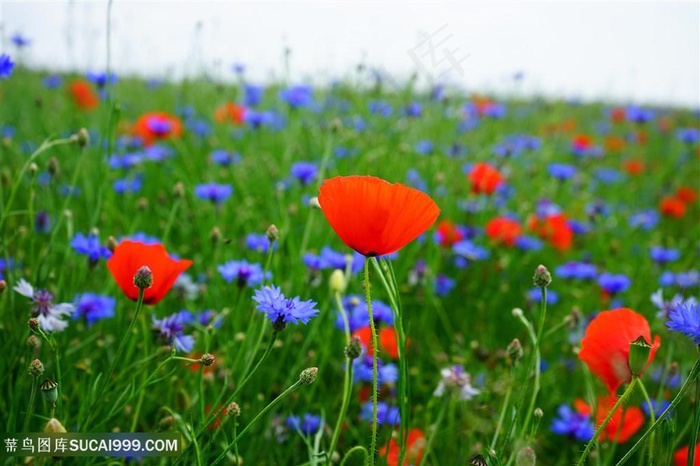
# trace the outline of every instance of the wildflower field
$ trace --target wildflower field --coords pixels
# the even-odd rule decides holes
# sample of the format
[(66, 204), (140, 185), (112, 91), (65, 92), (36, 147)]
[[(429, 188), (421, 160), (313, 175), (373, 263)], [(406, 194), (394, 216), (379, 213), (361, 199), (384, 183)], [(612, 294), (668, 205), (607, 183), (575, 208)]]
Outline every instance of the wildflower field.
[(315, 86), (299, 83), (257, 84), (240, 69), (236, 85), (202, 79), (179, 82), (146, 81), (108, 74), (56, 75), (15, 66), (5, 54), (0, 61), (0, 179), (0, 430), (16, 437), (24, 433), (176, 433), (181, 447), (175, 456), (95, 454), (78, 458), (7, 454), (8, 438), (0, 446), (0, 464), (33, 464), (324, 465), (699, 465), (700, 397), (699, 229), (700, 125), (697, 111), (475, 95), (437, 86), (428, 90), (394, 87), (375, 77)]

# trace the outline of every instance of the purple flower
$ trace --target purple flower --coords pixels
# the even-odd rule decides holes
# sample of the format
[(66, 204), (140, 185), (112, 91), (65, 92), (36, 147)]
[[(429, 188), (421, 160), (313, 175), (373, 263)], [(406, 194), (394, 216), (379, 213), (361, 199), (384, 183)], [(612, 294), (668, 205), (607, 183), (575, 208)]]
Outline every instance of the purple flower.
[(211, 160), (215, 163), (222, 166), (228, 166), (235, 165), (239, 163), (241, 159), (240, 155), (236, 152), (232, 151), (228, 151), (224, 149), (217, 149), (211, 152)]
[(382, 101), (370, 101), (368, 104), (368, 109), (370, 113), (380, 115), (385, 118), (389, 118), (392, 115), (393, 111), (392, 105), (390, 103)]
[(297, 86), (292, 86), (280, 91), (279, 98), (293, 108), (308, 107), (313, 101), (313, 91), (310, 86), (302, 85), (295, 85)]
[[(247, 287), (245, 286), (252, 287), (259, 285), (263, 280), (263, 269), (258, 263), (249, 263), (245, 260), (240, 261), (230, 261), (218, 266), (217, 269), (225, 280), (230, 283), (235, 280), (240, 288)], [(265, 278), (270, 279), (272, 274), (268, 271), (265, 275)]]
[(520, 249), (524, 251), (537, 251), (542, 249), (544, 245), (542, 241), (537, 238), (530, 236), (522, 235), (517, 238), (515, 245)]
[(256, 129), (262, 126), (268, 126), (273, 124), (275, 120), (275, 115), (271, 112), (260, 112), (250, 109), (245, 110), (243, 120), (250, 126)]
[(99, 237), (93, 233), (90, 233), (87, 237), (82, 233), (77, 233), (71, 241), (70, 246), (79, 254), (87, 255), (89, 257), (89, 261), (94, 264), (102, 258), (107, 259), (111, 257), (112, 253), (108, 248), (100, 244)]
[(548, 170), (549, 174), (555, 178), (562, 180), (565, 180), (573, 177), (577, 172), (577, 170), (575, 166), (568, 164), (557, 163), (553, 163), (549, 165)]
[(282, 293), (279, 287), (272, 286), (270, 287), (266, 286), (254, 292), (253, 300), (258, 303), (257, 310), (265, 313), (268, 318), (272, 323), (275, 330), (280, 331), (288, 323), (297, 324), (300, 322), (307, 324), (311, 318), (317, 315), (319, 311), (315, 308), (316, 304), (313, 300), (302, 301), (297, 297), (290, 299), (285, 297)]
[(2, 258), (0, 258), (0, 279), (4, 279), (4, 277), (3, 273), (14, 266), (14, 262), (12, 259), (6, 260)]
[(594, 175), (596, 179), (603, 183), (608, 184), (616, 183), (624, 180), (625, 176), (623, 173), (616, 169), (612, 168), (598, 168), (594, 170)]
[[(365, 299), (358, 295), (349, 295), (343, 298), (343, 306), (348, 315), (350, 330), (352, 332), (369, 325), (369, 314)], [(383, 322), (388, 325), (393, 325), (393, 315), (390, 306), (380, 300), (372, 300), (373, 317), (376, 325)], [(344, 329), (344, 323), (340, 312), (336, 318), (336, 327), (340, 329)]]
[(67, 303), (53, 304), (54, 295), (46, 289), (35, 289), (25, 279), (21, 279), (13, 289), (22, 295), (31, 299), (34, 303), (32, 310), (32, 316), (38, 318), (41, 329), (48, 332), (57, 331), (63, 331), (68, 326), (68, 322), (62, 319), (63, 316), (70, 316), (74, 311), (74, 305)]
[(652, 209), (647, 210), (639, 211), (630, 216), (628, 221), (630, 226), (634, 228), (640, 228), (643, 230), (650, 230), (656, 227), (659, 221), (659, 215), (657, 211)]
[(603, 273), (598, 278), (598, 283), (601, 288), (605, 291), (610, 294), (615, 294), (627, 290), (631, 284), (631, 280), (625, 275), (621, 274), (617, 274)]
[(653, 119), (655, 115), (653, 110), (649, 109), (644, 109), (637, 106), (632, 105), (627, 107), (626, 112), (626, 117), (628, 121), (641, 124), (649, 121)]
[(414, 149), (416, 153), (421, 154), (429, 154), (433, 152), (434, 148), (434, 143), (430, 140), (420, 140), (415, 144)]
[[(651, 406), (653, 406), (654, 414), (657, 419), (670, 405), (670, 401), (666, 400), (661, 400), (650, 398)], [(642, 402), (641, 408), (648, 418), (650, 415), (650, 405), (646, 400)]]
[(403, 109), (402, 114), (405, 116), (413, 118), (417, 118), (421, 116), (423, 111), (423, 106), (418, 102), (411, 102)]
[(581, 414), (574, 411), (568, 405), (562, 404), (557, 409), (558, 416), (550, 426), (550, 430), (556, 434), (569, 436), (579, 441), (588, 441), (594, 436), (594, 425), (588, 414)]
[[(270, 245), (270, 241), (266, 234), (258, 234), (252, 233), (246, 236), (246, 246), (248, 249), (262, 253), (268, 253)], [(273, 245), (273, 250), (276, 250), (277, 246), (277, 241)]]
[(291, 429), (300, 431), (303, 434), (307, 436), (311, 436), (317, 433), (323, 424), (323, 421), (321, 417), (317, 415), (306, 413), (301, 420), (298, 416), (293, 415), (286, 417), (286, 424)]
[(195, 194), (199, 199), (208, 200), (216, 204), (218, 204), (229, 198), (233, 193), (233, 186), (226, 184), (209, 183), (205, 184), (200, 184), (195, 187)]
[(676, 139), (686, 144), (694, 144), (700, 141), (700, 129), (692, 127), (688, 127), (686, 128), (678, 128), (676, 131)]
[(250, 107), (255, 107), (261, 103), (264, 96), (265, 87), (261, 85), (246, 84), (244, 87), (244, 105)]
[[(679, 303), (683, 301), (683, 297), (679, 294), (674, 295), (670, 301), (665, 301), (663, 298), (663, 289), (660, 288), (654, 293), (650, 296), (650, 300), (655, 307), (659, 310), (658, 317), (664, 319), (668, 318), (669, 314), (674, 310)], [(695, 298), (691, 298), (690, 301), (696, 303)]]
[(133, 178), (128, 178), (118, 179), (114, 181), (113, 186), (115, 193), (119, 194), (132, 193), (136, 193), (140, 191), (142, 187), (142, 176), (137, 176)]
[[(528, 301), (532, 303), (541, 303), (541, 290), (538, 286), (530, 289), (527, 294)], [(549, 290), (547, 292), (546, 304), (550, 305), (558, 303), (559, 299), (559, 295), (555, 291)]]
[(14, 45), (19, 48), (22, 48), (27, 46), (31, 44), (31, 41), (19, 33), (16, 33), (12, 35), (11, 40)]
[(47, 89), (55, 89), (61, 87), (62, 83), (62, 79), (61, 76), (57, 75), (50, 75), (45, 77), (42, 81), (42, 85)]
[(571, 261), (563, 265), (556, 268), (555, 271), (555, 275), (559, 278), (568, 279), (591, 280), (597, 278), (597, 268), (592, 264), (583, 262)]
[(700, 283), (700, 273), (696, 270), (690, 270), (685, 272), (678, 272), (675, 276), (675, 282), (678, 287), (683, 288), (688, 288), (696, 286)]
[(48, 212), (44, 210), (41, 210), (36, 213), (34, 225), (35, 225), (35, 231), (38, 233), (48, 233), (51, 228), (51, 218)]
[(671, 330), (680, 332), (692, 339), (695, 344), (700, 344), (700, 307), (697, 302), (693, 303), (687, 301), (676, 304), (675, 308), (669, 315), (669, 320), (665, 325)]
[(5, 54), (0, 54), (0, 79), (7, 79), (11, 74), (15, 64), (11, 59), (9, 55)]
[(661, 264), (678, 260), (680, 257), (680, 252), (678, 249), (670, 248), (665, 248), (658, 246), (652, 246), (650, 249), (650, 255), (653, 260), (658, 263)]
[(489, 251), (482, 247), (476, 245), (469, 240), (463, 240), (454, 244), (452, 248), (453, 252), (458, 256), (465, 258), (471, 261), (477, 261), (487, 259), (490, 255)]
[(171, 347), (174, 346), (178, 352), (188, 353), (192, 351), (195, 341), (193, 336), (183, 334), (184, 326), (187, 322), (187, 314), (179, 312), (158, 320), (152, 315), (152, 328), (158, 330), (162, 338), (166, 340)]
[(117, 76), (113, 73), (99, 72), (88, 72), (86, 75), (87, 80), (93, 83), (100, 88), (104, 87), (108, 84), (115, 84), (118, 80)]
[(309, 162), (305, 162), (303, 161), (294, 163), (291, 168), (291, 172), (292, 176), (298, 179), (303, 186), (308, 185), (316, 179), (318, 175), (318, 168), (315, 163)]
[(93, 293), (83, 293), (76, 296), (74, 300), (75, 306), (75, 312), (72, 318), (77, 319), (84, 316), (89, 326), (100, 320), (108, 318), (114, 317), (115, 311), (116, 300), (110, 296), (100, 295)]
[(434, 282), (434, 289), (435, 295), (441, 297), (445, 296), (454, 288), (456, 284), (455, 280), (450, 278), (443, 274), (438, 274)]

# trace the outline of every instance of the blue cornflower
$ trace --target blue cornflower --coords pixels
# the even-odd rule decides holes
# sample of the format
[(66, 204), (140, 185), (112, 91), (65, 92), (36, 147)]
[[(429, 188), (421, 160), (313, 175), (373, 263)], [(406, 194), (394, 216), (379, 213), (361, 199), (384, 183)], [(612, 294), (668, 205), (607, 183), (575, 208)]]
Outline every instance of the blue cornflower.
[[(657, 419), (670, 405), (670, 401), (666, 400), (661, 400), (650, 398), (651, 406), (653, 406), (654, 414)], [(650, 415), (650, 406), (645, 399), (642, 404), (641, 407), (646, 416), (649, 417)]]
[(443, 274), (438, 274), (435, 279), (434, 284), (434, 291), (436, 296), (442, 297), (447, 295), (456, 285), (456, 281)]
[(422, 116), (423, 109), (422, 105), (418, 102), (411, 102), (401, 111), (404, 116), (415, 118)]
[(293, 108), (308, 107), (313, 101), (313, 91), (310, 86), (302, 85), (296, 85), (287, 88), (280, 91), (279, 95), (279, 99), (286, 103)]
[(291, 415), (286, 418), (286, 424), (291, 429), (300, 431), (303, 435), (310, 436), (316, 434), (322, 426), (323, 422), (321, 416), (306, 413), (301, 420), (299, 416)]
[[(248, 249), (262, 253), (268, 253), (270, 245), (270, 241), (266, 234), (259, 234), (251, 233), (246, 236), (246, 246)], [(273, 250), (277, 250), (277, 242), (273, 242)]]
[(110, 157), (109, 161), (109, 165), (111, 169), (122, 169), (127, 170), (132, 168), (142, 163), (144, 158), (143, 153), (139, 152), (131, 152), (125, 154), (121, 156), (114, 154)]
[(691, 303), (687, 301), (678, 303), (673, 311), (669, 315), (669, 321), (665, 323), (669, 329), (680, 332), (693, 339), (694, 343), (700, 345), (700, 306), (696, 303)]
[(11, 74), (15, 64), (11, 59), (9, 55), (5, 54), (0, 54), (0, 79), (7, 79)]
[(548, 170), (549, 174), (555, 178), (562, 180), (565, 180), (573, 177), (577, 173), (577, 169), (574, 165), (559, 163), (553, 163), (549, 165)]
[(115, 193), (119, 194), (132, 193), (136, 193), (140, 191), (142, 187), (142, 176), (137, 176), (130, 179), (128, 178), (114, 180), (113, 187)]
[(143, 149), (143, 159), (150, 161), (159, 162), (169, 158), (173, 156), (174, 154), (173, 150), (169, 147), (159, 144), (154, 144), (150, 146)]
[(594, 170), (594, 175), (597, 180), (603, 183), (608, 184), (616, 183), (624, 180), (625, 176), (622, 172), (616, 169), (612, 168), (598, 168)]
[[(529, 290), (527, 294), (528, 301), (532, 303), (541, 303), (541, 289), (538, 287), (534, 287)], [(547, 305), (557, 304), (559, 300), (559, 295), (554, 291), (548, 289), (546, 301)]]
[(470, 400), (481, 393), (480, 390), (474, 388), (471, 383), (472, 379), (469, 373), (467, 373), (461, 365), (453, 365), (441, 369), (441, 379), (433, 393), (434, 397), (441, 397), (446, 394), (451, 395), (458, 395), (459, 399), (464, 400)]
[(93, 233), (90, 233), (87, 237), (82, 233), (77, 233), (72, 239), (70, 244), (77, 253), (80, 254), (88, 255), (90, 263), (95, 263), (102, 258), (109, 259), (113, 253), (108, 248), (100, 244), (99, 237)]
[(700, 141), (700, 129), (692, 127), (685, 128), (678, 128), (675, 133), (676, 139), (684, 143), (689, 144), (694, 144)]
[(51, 218), (48, 212), (44, 210), (41, 210), (36, 213), (34, 225), (35, 225), (35, 231), (38, 233), (47, 233), (50, 231), (52, 223)]
[(434, 148), (434, 143), (430, 140), (420, 140), (415, 144), (414, 149), (416, 153), (421, 154), (429, 154), (433, 152)]
[(643, 230), (650, 230), (656, 227), (660, 219), (659, 214), (656, 210), (652, 209), (635, 212), (630, 216), (628, 221), (630, 226), (634, 228), (640, 228)]
[(598, 283), (601, 288), (608, 293), (613, 294), (617, 293), (622, 292), (628, 289), (631, 284), (631, 280), (625, 275), (621, 274), (617, 274), (603, 273), (598, 278)]
[(675, 282), (678, 287), (683, 288), (688, 288), (696, 286), (700, 283), (700, 273), (696, 270), (691, 270), (684, 272), (678, 272), (675, 276)]
[(16, 33), (12, 35), (11, 40), (14, 45), (19, 48), (22, 48), (27, 46), (31, 44), (31, 41), (19, 33)]
[(186, 127), (189, 131), (197, 136), (204, 138), (210, 136), (213, 131), (212, 125), (207, 121), (203, 119), (197, 118), (192, 118), (185, 121)]
[(556, 268), (555, 270), (555, 274), (558, 278), (569, 279), (591, 280), (597, 278), (597, 268), (592, 264), (575, 261), (570, 261), (563, 265)]
[(50, 75), (45, 77), (42, 81), (42, 85), (47, 89), (55, 89), (61, 87), (62, 83), (62, 79), (61, 76), (57, 75)]
[(588, 414), (581, 414), (576, 412), (566, 404), (562, 404), (557, 409), (558, 416), (553, 422), (550, 427), (551, 431), (557, 434), (570, 436), (579, 441), (588, 441), (594, 436), (594, 426), (593, 422)]
[(255, 129), (264, 126), (272, 125), (275, 120), (275, 115), (271, 112), (268, 111), (260, 112), (250, 109), (245, 110), (243, 120), (250, 126)]
[(4, 272), (13, 267), (14, 263), (13, 259), (6, 260), (2, 258), (0, 258), (0, 279), (4, 279)]
[[(381, 401), (377, 403), (377, 422), (380, 424), (399, 425), (400, 421), (400, 417), (398, 407), (390, 406), (386, 403)], [(361, 413), (360, 415), (361, 419), (367, 422), (372, 422), (373, 416), (373, 403), (370, 400), (361, 406)]]
[(421, 191), (426, 192), (428, 191), (428, 187), (427, 183), (424, 179), (420, 174), (419, 171), (414, 168), (410, 168), (407, 172), (406, 177), (406, 184), (409, 186)]
[(160, 331), (160, 336), (166, 340), (170, 346), (174, 346), (177, 351), (187, 353), (191, 352), (195, 344), (195, 340), (193, 336), (183, 334), (184, 326), (187, 320), (187, 315), (179, 312), (159, 320), (152, 316), (152, 328)]
[(661, 264), (678, 260), (680, 257), (680, 252), (678, 249), (670, 248), (665, 248), (658, 246), (652, 246), (650, 249), (650, 255), (653, 260), (658, 263)]
[(454, 244), (452, 248), (453, 252), (457, 255), (472, 261), (477, 261), (487, 259), (490, 255), (488, 250), (480, 246), (475, 245), (474, 243), (468, 240), (463, 240)]
[(240, 162), (241, 158), (240, 154), (236, 152), (223, 149), (217, 149), (212, 151), (210, 155), (213, 162), (219, 165), (224, 166), (236, 165)]
[(95, 84), (97, 87), (101, 88), (109, 84), (115, 84), (118, 80), (117, 76), (113, 73), (99, 72), (88, 72), (86, 75), (86, 79), (91, 82)]
[(543, 241), (537, 238), (530, 236), (522, 235), (517, 238), (515, 244), (518, 248), (524, 251), (537, 251), (542, 249), (544, 245)]
[(88, 293), (79, 294), (74, 298), (75, 308), (74, 319), (84, 317), (89, 326), (100, 320), (113, 317), (115, 316), (115, 310), (116, 300), (109, 296), (102, 295), (86, 292)]
[(200, 184), (195, 187), (195, 194), (199, 199), (208, 200), (216, 204), (223, 202), (233, 194), (233, 187), (227, 184), (207, 183), (205, 184)]
[(653, 119), (655, 115), (654, 111), (650, 109), (644, 109), (637, 106), (631, 105), (626, 108), (626, 117), (628, 121), (636, 123), (645, 123)]
[(264, 96), (265, 87), (261, 85), (247, 84), (244, 87), (244, 105), (250, 107), (255, 107), (261, 103)]
[(307, 324), (311, 318), (317, 315), (319, 311), (315, 308), (316, 304), (313, 300), (302, 301), (297, 297), (290, 299), (285, 297), (282, 293), (279, 287), (272, 286), (270, 287), (266, 286), (254, 292), (253, 300), (258, 303), (257, 310), (260, 312), (264, 312), (272, 324), (275, 331), (279, 331), (283, 329), (287, 323), (297, 324), (300, 322)]
[(32, 316), (38, 319), (41, 329), (45, 331), (63, 331), (68, 326), (68, 322), (62, 319), (63, 316), (70, 316), (74, 311), (74, 305), (69, 303), (54, 304), (53, 301), (55, 297), (52, 293), (44, 289), (34, 289), (32, 285), (22, 278), (13, 289), (23, 296), (30, 298), (34, 303), (32, 310)]
[[(230, 283), (235, 280), (240, 288), (247, 287), (253, 287), (259, 285), (263, 280), (263, 270), (259, 263), (249, 263), (245, 260), (239, 261), (230, 261), (218, 266), (217, 269), (225, 280)], [(270, 279), (272, 274), (268, 271), (265, 275), (265, 279)]]
[[(348, 315), (350, 331), (353, 332), (369, 325), (369, 314), (366, 302), (363, 298), (358, 295), (349, 295), (343, 298), (343, 305)], [(372, 300), (372, 306), (374, 322), (378, 326), (381, 322), (389, 325), (393, 325), (393, 315), (390, 306), (380, 300)], [(344, 329), (344, 323), (341, 315), (339, 312), (336, 319), (336, 327), (340, 329)]]
[(368, 102), (368, 109), (370, 113), (380, 115), (385, 118), (389, 118), (393, 112), (393, 108), (391, 104), (387, 102), (383, 101), (375, 101), (377, 100)]
[(313, 182), (317, 178), (318, 174), (318, 168), (315, 163), (302, 161), (292, 164), (291, 169), (291, 175), (297, 179), (301, 184), (305, 186)]
[(663, 272), (659, 278), (659, 284), (660, 286), (665, 287), (672, 286), (675, 282), (675, 274), (672, 272), (667, 270)]
[[(665, 301), (663, 298), (663, 289), (660, 288), (650, 296), (650, 301), (659, 311), (657, 314), (658, 317), (664, 319), (668, 318), (670, 312), (674, 310), (679, 303), (683, 301), (683, 297), (679, 294), (675, 294), (670, 301)], [(688, 302), (694, 303), (698, 302), (694, 298), (690, 298)]]

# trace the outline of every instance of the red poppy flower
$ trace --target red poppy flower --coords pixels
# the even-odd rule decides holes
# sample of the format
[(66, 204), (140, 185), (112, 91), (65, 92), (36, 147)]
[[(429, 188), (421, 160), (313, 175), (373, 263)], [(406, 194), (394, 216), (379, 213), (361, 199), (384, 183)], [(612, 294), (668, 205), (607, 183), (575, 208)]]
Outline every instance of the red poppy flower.
[[(398, 350), (395, 330), (391, 327), (383, 327), (379, 330), (378, 339), (381, 353), (387, 355), (393, 359), (398, 359)], [(365, 326), (354, 331), (351, 337), (357, 337), (360, 341), (362, 345), (366, 348), (368, 357), (373, 355), (373, 347), (371, 341), (371, 330), (369, 326)]]
[(519, 222), (506, 217), (496, 217), (488, 222), (485, 228), (485, 232), (488, 237), (499, 243), (503, 243), (509, 246), (513, 246), (517, 240), (522, 234), (522, 228)]
[(643, 161), (636, 159), (629, 159), (622, 162), (622, 167), (625, 172), (633, 176), (639, 175), (644, 172), (645, 168)]
[[(620, 385), (631, 380), (631, 372), (628, 365), (628, 360), (631, 342), (642, 336), (649, 342), (652, 342), (649, 324), (645, 317), (628, 308), (621, 308), (600, 312), (589, 324), (581, 343), (581, 349), (578, 355), (591, 371), (604, 382), (610, 392), (614, 394)], [(647, 365), (653, 361), (656, 352), (660, 345), (660, 338), (658, 335), (654, 337)]]
[(107, 266), (118, 285), (127, 297), (137, 301), (139, 289), (133, 284), (133, 278), (137, 270), (144, 265), (149, 267), (153, 276), (153, 283), (151, 287), (145, 289), (143, 303), (148, 304), (155, 304), (161, 300), (171, 288), (180, 274), (192, 264), (191, 260), (181, 259), (177, 260), (170, 257), (162, 244), (147, 245), (140, 242), (125, 240), (117, 245), (112, 256), (107, 262)]
[(666, 197), (661, 200), (660, 205), (660, 210), (663, 215), (666, 216), (678, 218), (682, 218), (686, 212), (686, 206), (685, 202), (675, 197)]
[(165, 112), (151, 112), (143, 115), (135, 122), (133, 129), (133, 133), (142, 138), (145, 145), (147, 146), (157, 141), (180, 136), (182, 133), (182, 124), (178, 118)]
[(88, 82), (83, 80), (74, 80), (69, 87), (69, 93), (71, 94), (72, 98), (76, 105), (81, 110), (91, 110), (97, 107), (99, 103), (99, 99)]
[(690, 187), (682, 186), (677, 189), (674, 197), (679, 200), (685, 203), (690, 204), (694, 203), (697, 199), (698, 195), (696, 190)]
[(440, 246), (447, 248), (449, 248), (456, 243), (464, 239), (464, 235), (451, 221), (447, 220), (442, 220), (438, 225), (436, 229)]
[(588, 135), (584, 134), (579, 134), (573, 138), (572, 142), (572, 146), (575, 150), (582, 151), (591, 148), (594, 144), (592, 137)]
[(561, 251), (565, 251), (571, 248), (573, 241), (573, 231), (569, 225), (566, 217), (562, 214), (547, 215), (542, 221), (535, 215), (531, 216), (528, 221), (528, 226), (530, 230), (536, 233), (543, 239), (549, 241), (552, 246)]
[(246, 109), (244, 106), (237, 105), (230, 102), (228, 102), (216, 108), (214, 114), (214, 119), (218, 122), (231, 122), (237, 125), (241, 125), (244, 121), (244, 117)]
[[(675, 452), (673, 457), (675, 466), (687, 466), (688, 462), (689, 449), (689, 445), (686, 445)], [(694, 466), (700, 466), (700, 443), (697, 443), (695, 449)]]
[(426, 231), (437, 220), (440, 210), (432, 199), (426, 194), (418, 190), (399, 184), (393, 184), (372, 176), (340, 176), (325, 180), (319, 191), (318, 201), (328, 222), (344, 243), (361, 254), (372, 257), (389, 254), (397, 251)]
[[(617, 409), (601, 434), (599, 440), (609, 440), (618, 443), (623, 443), (629, 440), (643, 426), (645, 419), (643, 412), (639, 407), (626, 407), (622, 406)], [(598, 426), (602, 424), (617, 401), (617, 399), (614, 394), (597, 399), (597, 407), (595, 415), (595, 425)], [(574, 408), (581, 414), (591, 414), (591, 407), (581, 399), (574, 400)]]
[[(411, 465), (414, 466), (419, 466), (426, 443), (426, 439), (423, 433), (420, 429), (409, 429), (407, 436), (407, 445), (403, 466)], [(386, 455), (386, 461), (388, 466), (398, 466), (400, 449), (399, 445), (394, 438), (390, 438), (388, 449), (383, 447), (380, 452), (382, 456)]]
[(472, 192), (477, 194), (481, 193), (492, 194), (499, 185), (504, 181), (499, 171), (488, 163), (481, 162), (474, 165), (468, 177), (468, 178), (472, 185)]

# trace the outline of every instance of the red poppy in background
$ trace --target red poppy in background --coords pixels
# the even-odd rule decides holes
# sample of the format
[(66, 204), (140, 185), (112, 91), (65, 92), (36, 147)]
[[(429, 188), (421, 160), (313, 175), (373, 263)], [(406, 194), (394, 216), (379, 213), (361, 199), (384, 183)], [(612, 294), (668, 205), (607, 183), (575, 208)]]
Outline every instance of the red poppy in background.
[(143, 303), (148, 304), (156, 304), (163, 298), (172, 287), (180, 274), (192, 265), (192, 261), (184, 259), (174, 259), (169, 256), (164, 246), (160, 244), (147, 245), (137, 241), (124, 240), (115, 247), (113, 254), (107, 262), (107, 266), (117, 284), (129, 299), (137, 300), (139, 290), (132, 281), (136, 272), (141, 266), (148, 266), (152, 272), (153, 280), (152, 286), (145, 289)]
[(539, 219), (536, 215), (532, 215), (528, 221), (528, 228), (537, 234), (543, 239), (549, 242), (552, 246), (561, 251), (566, 251), (572, 247), (574, 233), (567, 221), (566, 217), (562, 214), (547, 215), (544, 219)]
[(686, 205), (684, 201), (675, 197), (664, 197), (660, 202), (659, 208), (661, 213), (665, 216), (678, 218), (682, 218), (686, 212)]
[(578, 354), (579, 358), (587, 365), (590, 371), (603, 381), (611, 394), (615, 393), (620, 385), (630, 381), (632, 376), (628, 363), (631, 342), (642, 336), (652, 345), (648, 360), (647, 366), (653, 361), (655, 354), (661, 343), (659, 335), (655, 336), (652, 342), (649, 324), (644, 316), (628, 308), (619, 308), (614, 310), (602, 311), (589, 323), (581, 343), (581, 349)]
[(437, 220), (440, 210), (432, 199), (426, 194), (418, 190), (399, 184), (392, 184), (384, 180), (370, 176), (340, 176), (326, 179), (320, 189), (318, 201), (328, 222), (344, 243), (359, 253), (369, 257), (386, 255), (397, 251), (426, 231)]
[[(382, 327), (378, 334), (378, 340), (381, 354), (386, 354), (393, 359), (398, 359), (398, 349), (395, 331), (392, 327)], [(367, 352), (367, 356), (372, 356), (374, 351), (371, 340), (371, 328), (368, 326), (357, 329), (352, 333), (352, 337), (357, 337), (365, 348)]]
[(698, 199), (698, 195), (696, 190), (690, 187), (684, 186), (680, 186), (676, 191), (674, 197), (679, 200), (687, 204), (693, 203)]
[[(412, 466), (419, 466), (426, 443), (426, 439), (422, 430), (413, 428), (409, 430), (407, 436), (407, 445), (403, 466), (411, 465)], [(398, 466), (400, 449), (399, 445), (394, 438), (390, 438), (388, 449), (383, 447), (379, 453), (383, 456), (386, 454), (386, 461), (388, 466)]]
[(626, 112), (625, 108), (621, 107), (616, 107), (611, 110), (610, 114), (610, 118), (613, 122), (617, 123), (621, 123), (625, 121), (626, 119)]
[(244, 117), (246, 109), (244, 106), (237, 105), (231, 102), (228, 102), (216, 108), (214, 112), (214, 119), (218, 122), (231, 122), (237, 125), (241, 125), (244, 121)]
[(488, 237), (497, 242), (505, 244), (509, 246), (513, 246), (519, 237), (522, 236), (522, 228), (519, 222), (506, 217), (496, 217), (488, 222), (485, 228), (485, 232)]
[(643, 161), (636, 159), (629, 159), (622, 162), (622, 169), (630, 175), (635, 176), (640, 174), (645, 171), (645, 165)]
[(150, 112), (141, 116), (136, 122), (133, 127), (133, 133), (142, 138), (145, 145), (148, 146), (159, 140), (162, 140), (174, 137), (179, 137), (182, 133), (182, 124), (178, 118), (165, 112)]
[(99, 98), (95, 93), (90, 83), (84, 80), (74, 80), (69, 86), (69, 92), (76, 106), (81, 110), (91, 110), (97, 107), (99, 103)]
[(572, 140), (572, 146), (575, 150), (580, 151), (584, 151), (591, 148), (594, 144), (593, 138), (586, 134), (580, 134), (575, 136)]
[[(617, 409), (601, 434), (599, 440), (609, 440), (618, 443), (623, 443), (629, 440), (643, 426), (645, 419), (643, 412), (639, 407), (626, 407), (622, 406)], [(595, 415), (595, 425), (598, 426), (602, 424), (617, 401), (616, 396), (613, 394), (597, 399), (597, 407)], [(592, 411), (590, 406), (581, 399), (574, 400), (574, 408), (581, 414), (590, 415)]]
[(471, 183), (472, 187), (471, 189), (473, 193), (480, 194), (478, 193), (492, 194), (499, 185), (504, 181), (499, 171), (488, 163), (481, 162), (474, 165), (468, 176), (468, 178)]
[(452, 247), (456, 243), (464, 239), (464, 234), (457, 228), (455, 224), (448, 220), (442, 220), (438, 225), (436, 229), (438, 236), (438, 241), (440, 246), (448, 248)]
[[(689, 449), (689, 445), (686, 445), (675, 452), (673, 457), (675, 466), (687, 466), (688, 462)], [(697, 443), (695, 449), (695, 453), (694, 462), (693, 466), (700, 466), (700, 443)]]

